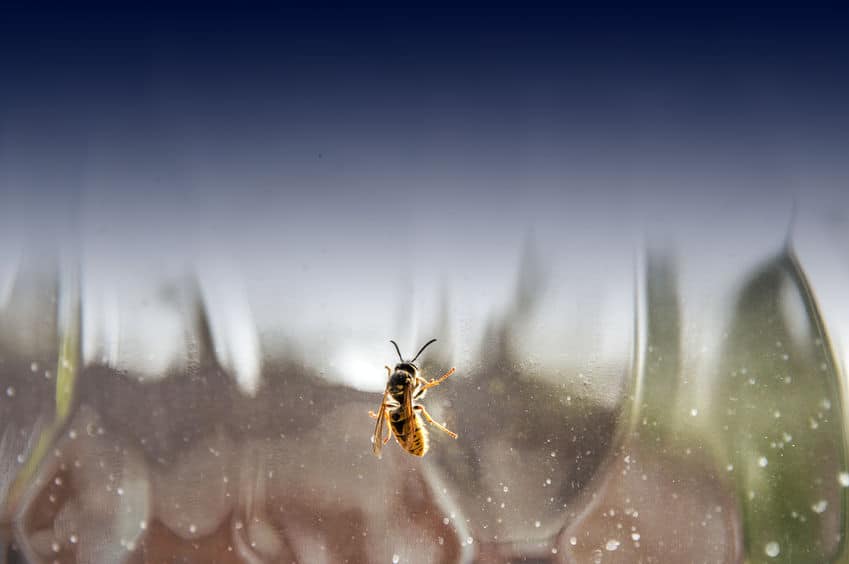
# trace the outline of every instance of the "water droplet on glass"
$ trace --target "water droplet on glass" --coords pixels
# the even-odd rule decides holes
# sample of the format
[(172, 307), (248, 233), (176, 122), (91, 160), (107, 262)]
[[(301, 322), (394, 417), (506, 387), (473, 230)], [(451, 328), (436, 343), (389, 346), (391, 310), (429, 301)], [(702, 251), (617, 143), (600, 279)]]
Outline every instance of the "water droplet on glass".
[(768, 461), (766, 457), (762, 456), (760, 457), (759, 457), (757, 462), (759, 467), (763, 468), (767, 466), (768, 465)]
[(820, 500), (811, 506), (812, 511), (818, 514), (822, 513), (827, 509), (828, 503), (826, 500)]
[(770, 557), (773, 558), (779, 555), (780, 551), (780, 545), (776, 542), (772, 541), (765, 545), (765, 554)]
[(392, 563), (394, 564), (398, 564), (400, 561), (400, 556), (396, 554), (393, 554), (392, 559)]
[(577, 539), (575, 536), (571, 536), (573, 537), (570, 537), (569, 541), (572, 546), (575, 546), (577, 543)]
[(15, 391), (14, 387), (10, 386), (6, 388), (6, 395), (9, 397), (14, 397), (16, 392)]
[(196, 525), (192, 524), (190, 524), (189, 528), (189, 532), (193, 534), (196, 533), (197, 530)]
[(541, 522), (536, 520), (534, 524), (535, 528), (540, 528), (541, 526)]
[(698, 415), (698, 409), (694, 408), (693, 407), (690, 411), (690, 415), (694, 417)]
[(841, 472), (838, 476), (838, 480), (841, 486), (844, 487), (849, 487), (849, 472)]
[(77, 543), (78, 538), (75, 534), (71, 534), (69, 537), (69, 539), (70, 543), (75, 544)]
[(635, 542), (640, 540), (641, 536), (639, 533), (634, 532), (631, 535), (632, 540), (635, 541)]
[(620, 545), (619, 541), (615, 539), (611, 539), (606, 542), (605, 549), (608, 551), (613, 551), (617, 550)]

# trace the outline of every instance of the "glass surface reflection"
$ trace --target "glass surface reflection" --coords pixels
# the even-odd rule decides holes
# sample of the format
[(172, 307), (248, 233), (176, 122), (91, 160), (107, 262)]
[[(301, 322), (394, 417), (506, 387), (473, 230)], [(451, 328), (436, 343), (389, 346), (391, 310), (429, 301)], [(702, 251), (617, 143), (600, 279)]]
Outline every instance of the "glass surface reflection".
[[(483, 321), (477, 345), (456, 350), (471, 335), (452, 316), (451, 294), (444, 291), (436, 315), (421, 333), (441, 338), (419, 361), (427, 379), (457, 364), (457, 372), (426, 403), (431, 413), (461, 435), (456, 442), (435, 431), (427, 458), (416, 459), (390, 443), (379, 461), (369, 451), (373, 424), (366, 413), (378, 406), (385, 372), (376, 364), (374, 378), (340, 377), (334, 354), (309, 356), (295, 338), (252, 326), (249, 298), (208, 291), (196, 277), (150, 278), (150, 286), (122, 295), (106, 283), (93, 292), (85, 261), (27, 260), (15, 263), (0, 320), (2, 386), (0, 458), (5, 561), (136, 562), (171, 560), (234, 562), (649, 562), (836, 561), (843, 557), (847, 472), (840, 370), (811, 284), (792, 246), (747, 269), (733, 284), (715, 285), (685, 298), (681, 281), (688, 262), (655, 247), (639, 255), (633, 277), (622, 277), (620, 291), (634, 297), (629, 310), (559, 320), (558, 332), (577, 336), (550, 350), (550, 303), (558, 301), (557, 275), (532, 239), (520, 253), (512, 294)], [(394, 351), (384, 340), (347, 357), (392, 362)], [(356, 337), (319, 340), (322, 351), (341, 344), (356, 352)], [(717, 323), (699, 323), (700, 308), (718, 309)], [(582, 301), (584, 309), (607, 307), (598, 294)]]

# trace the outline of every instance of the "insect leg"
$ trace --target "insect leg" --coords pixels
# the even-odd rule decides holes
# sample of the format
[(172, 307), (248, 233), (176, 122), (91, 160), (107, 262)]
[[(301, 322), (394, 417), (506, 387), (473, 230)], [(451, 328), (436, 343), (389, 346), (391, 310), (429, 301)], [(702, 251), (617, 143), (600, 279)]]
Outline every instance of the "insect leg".
[(455, 372), (455, 368), (453, 367), (449, 370), (438, 379), (433, 379), (425, 383), (423, 387), (425, 390), (436, 386), (440, 384)]
[(420, 412), (427, 422), (433, 425), (453, 438), (456, 439), (458, 435), (435, 421), (426, 410), (423, 406), (419, 405), (415, 405), (414, 409)]

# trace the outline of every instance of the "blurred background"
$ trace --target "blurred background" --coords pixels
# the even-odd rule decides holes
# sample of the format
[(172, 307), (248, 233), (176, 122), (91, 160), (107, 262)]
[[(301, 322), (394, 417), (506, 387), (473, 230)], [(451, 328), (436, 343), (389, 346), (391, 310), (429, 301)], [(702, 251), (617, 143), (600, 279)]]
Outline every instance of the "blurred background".
[[(588, 11), (520, 13), (507, 10), (227, 9), (213, 5), (180, 9), (2, 9), (0, 31), (0, 562), (592, 562), (847, 562), (846, 354), (849, 349), (849, 191), (849, 79), (845, 13), (730, 10), (597, 14)], [(427, 379), (457, 369), (425, 402), (430, 413), (460, 435), (455, 442), (436, 430), (428, 456), (418, 460), (389, 443), (381, 460), (372, 457), (370, 437), (396, 340), (405, 356), (437, 337), (419, 361)]]

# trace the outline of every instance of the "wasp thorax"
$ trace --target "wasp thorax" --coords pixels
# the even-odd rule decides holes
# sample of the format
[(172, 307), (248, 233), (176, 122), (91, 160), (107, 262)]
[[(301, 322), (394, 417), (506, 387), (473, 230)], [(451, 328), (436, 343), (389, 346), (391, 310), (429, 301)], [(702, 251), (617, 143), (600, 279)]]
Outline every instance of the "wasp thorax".
[(402, 371), (409, 373), (411, 376), (417, 372), (417, 368), (414, 364), (407, 362), (403, 362), (395, 365), (395, 372)]
[(392, 395), (402, 394), (405, 389), (413, 387), (415, 381), (414, 372), (403, 369), (398, 369), (399, 364), (393, 373), (392, 373), (388, 383), (388, 387)]

